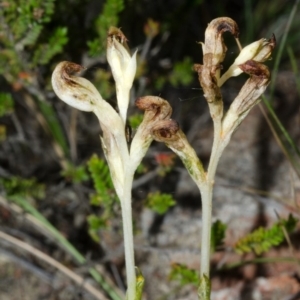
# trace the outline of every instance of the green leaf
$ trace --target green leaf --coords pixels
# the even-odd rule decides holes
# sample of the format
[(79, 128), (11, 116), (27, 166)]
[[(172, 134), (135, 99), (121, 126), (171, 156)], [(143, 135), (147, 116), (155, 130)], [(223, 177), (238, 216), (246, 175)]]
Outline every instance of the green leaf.
[(133, 129), (137, 129), (139, 125), (140, 125), (143, 120), (144, 115), (139, 113), (140, 114), (136, 114), (132, 115), (128, 118), (129, 124)]
[(93, 214), (87, 217), (87, 221), (89, 226), (88, 231), (89, 234), (92, 239), (96, 242), (100, 242), (100, 238), (98, 233), (100, 229), (105, 228), (106, 226), (106, 220)]
[(12, 112), (14, 108), (14, 102), (12, 97), (11, 94), (7, 93), (0, 93), (0, 117), (5, 116), (3, 115), (8, 114)]
[(103, 159), (100, 159), (97, 155), (93, 155), (87, 163), (89, 171), (93, 180), (95, 191), (96, 189), (96, 195), (91, 195), (91, 203), (95, 205), (100, 205), (102, 204), (107, 206), (111, 206), (117, 199), (114, 189), (110, 174), (110, 171), (106, 163)]
[(176, 203), (172, 195), (168, 194), (161, 194), (160, 192), (157, 192), (153, 193), (149, 193), (146, 200), (146, 206), (151, 209), (158, 213), (158, 214), (162, 214), (166, 213), (168, 209), (176, 204)]
[(140, 270), (136, 267), (136, 293), (135, 300), (140, 300), (142, 299), (144, 284), (145, 284), (145, 280)]
[(187, 284), (192, 284), (196, 286), (198, 286), (199, 281), (199, 277), (198, 273), (194, 270), (188, 268), (187, 266), (179, 264), (173, 264), (172, 267), (171, 271), (169, 275), (169, 279), (172, 280), (179, 281), (181, 286), (183, 286)]
[(43, 26), (36, 23), (32, 25), (32, 26), (30, 29), (22, 39), (22, 40), (18, 42), (18, 48), (21, 49), (26, 46), (30, 46), (35, 44), (43, 29)]
[(223, 241), (225, 237), (225, 233), (227, 228), (227, 225), (223, 223), (219, 220), (218, 220), (214, 222), (211, 229), (211, 251), (214, 252), (216, 251), (216, 248), (223, 245)]
[(36, 179), (32, 178), (33, 179), (25, 179), (18, 177), (12, 177), (10, 178), (1, 178), (0, 181), (0, 186), (2, 186), (5, 191), (6, 195), (10, 197), (13, 196), (32, 197), (36, 198), (41, 199), (45, 197), (45, 187), (43, 184), (37, 183)]
[(37, 103), (39, 107), (40, 110), (47, 121), (47, 125), (49, 126), (49, 129), (54, 139), (60, 146), (63, 150), (65, 155), (67, 156), (69, 152), (68, 146), (63, 132), (59, 122), (56, 114), (52, 106), (46, 102), (44, 101), (40, 101), (40, 99)]
[(118, 25), (119, 19), (118, 14), (123, 10), (125, 6), (124, 4), (124, 0), (107, 0), (104, 5), (102, 10), (95, 22), (95, 26), (98, 36), (94, 39), (88, 42), (87, 44), (89, 48), (89, 55), (93, 56), (98, 55), (104, 51), (106, 43), (105, 43), (109, 27)]
[(40, 44), (36, 50), (33, 57), (33, 65), (38, 65), (36, 64), (44, 65), (48, 63), (54, 56), (62, 52), (64, 48), (68, 41), (67, 32), (68, 34), (68, 29), (65, 27), (57, 27), (54, 32), (50, 38), (47, 44)]
[(181, 85), (186, 86), (190, 84), (193, 80), (194, 76), (192, 68), (193, 62), (192, 64), (192, 59), (189, 57), (185, 57), (183, 61), (175, 63), (174, 67), (170, 76), (169, 79), (172, 85), (175, 86)]
[(79, 183), (85, 181), (89, 179), (89, 176), (85, 167), (86, 166), (75, 166), (70, 164), (67, 169), (62, 171), (61, 174), (68, 180), (73, 182), (74, 183)]
[(284, 241), (285, 237), (284, 235), (282, 226), (284, 226), (288, 233), (292, 232), (295, 228), (298, 221), (290, 214), (287, 220), (282, 219), (278, 222), (268, 229), (261, 227), (244, 237), (238, 240), (234, 248), (237, 253), (241, 254), (251, 252), (253, 252), (259, 255), (267, 251), (271, 248), (280, 244)]

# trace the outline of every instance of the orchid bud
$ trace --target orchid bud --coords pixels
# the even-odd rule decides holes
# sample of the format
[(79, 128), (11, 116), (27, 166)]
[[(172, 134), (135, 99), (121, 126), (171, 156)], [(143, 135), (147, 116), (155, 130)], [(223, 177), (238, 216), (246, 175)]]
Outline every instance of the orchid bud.
[(118, 28), (111, 27), (108, 35), (107, 42), (107, 59), (112, 71), (115, 80), (117, 85), (126, 86), (129, 88), (131, 88), (136, 71), (136, 51), (132, 57), (131, 57), (127, 48), (126, 39), (122, 32)]
[(226, 80), (227, 80), (231, 77), (234, 77), (239, 75), (244, 71), (238, 66), (243, 64), (249, 60), (253, 60), (259, 62), (263, 62), (270, 58), (272, 52), (276, 44), (275, 36), (273, 35), (269, 40), (261, 39), (250, 44), (243, 48), (238, 56), (233, 63), (229, 68), (221, 77), (218, 82), (218, 86), (222, 86)]
[(117, 100), (120, 113), (125, 125), (126, 116), (129, 103), (129, 92), (132, 86), (133, 82), (136, 72), (136, 52), (131, 56), (128, 51), (126, 42), (126, 38), (119, 28), (111, 27), (108, 34), (107, 43), (107, 59), (112, 71), (113, 76), (116, 83), (117, 95)]

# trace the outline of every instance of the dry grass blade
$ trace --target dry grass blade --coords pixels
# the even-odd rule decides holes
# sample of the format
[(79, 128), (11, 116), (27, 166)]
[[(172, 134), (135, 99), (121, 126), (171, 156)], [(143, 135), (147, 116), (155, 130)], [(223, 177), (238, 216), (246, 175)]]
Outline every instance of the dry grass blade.
[(97, 299), (100, 300), (109, 300), (103, 294), (89, 283), (85, 282), (84, 278), (83, 278), (72, 271), (60, 263), (44, 253), (30, 245), (7, 234), (0, 230), (0, 239), (4, 240), (15, 246), (24, 250), (47, 263), (55, 268), (71, 279), (87, 291)]

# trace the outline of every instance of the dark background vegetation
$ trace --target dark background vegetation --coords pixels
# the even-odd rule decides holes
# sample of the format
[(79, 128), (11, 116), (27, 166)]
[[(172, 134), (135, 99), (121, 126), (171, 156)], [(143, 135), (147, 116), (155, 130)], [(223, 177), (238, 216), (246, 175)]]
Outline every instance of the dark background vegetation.
[[(110, 243), (97, 231), (97, 226), (86, 221), (91, 214), (105, 214), (104, 222), (116, 235), (117, 241), (109, 241), (116, 244), (121, 242), (120, 212), (117, 204), (110, 203), (109, 212), (100, 205), (95, 207), (89, 204), (89, 198), (95, 188), (86, 167), (87, 162), (94, 153), (103, 158), (99, 137), (100, 129), (96, 119), (89, 114), (76, 112), (57, 99), (52, 90), (50, 80), (53, 69), (61, 61), (66, 60), (87, 66), (85, 76), (95, 84), (105, 99), (114, 105), (115, 99), (113, 82), (105, 57), (105, 36), (109, 25), (120, 27), (128, 39), (131, 50), (138, 48), (140, 54), (138, 73), (133, 90), (130, 114), (138, 113), (134, 106), (134, 99), (143, 95), (158, 95), (170, 101), (174, 112), (172, 117), (178, 121), (205, 164), (209, 158), (209, 150), (198, 145), (196, 123), (208, 132), (202, 134), (212, 138), (210, 118), (205, 119), (207, 108), (196, 75), (192, 70), (193, 63), (201, 63), (201, 46), (199, 42), (204, 40), (205, 27), (213, 18), (224, 16), (232, 17), (240, 27), (240, 40), (243, 46), (262, 37), (269, 38), (273, 32), (280, 45), (295, 2), (287, 0), (270, 1), (232, 0), (225, 1), (189, 0), (152, 1), (148, 0), (102, 1), (90, 0), (42, 1), (37, 0), (25, 1), (1, 0), (0, 6), (0, 104), (9, 103), (0, 119), (1, 132), (0, 153), (0, 191), (3, 197), (22, 195), (60, 231), (85, 255), (89, 255), (91, 262), (104, 260), (105, 271), (110, 277), (113, 272), (110, 266), (112, 261), (120, 275), (119, 283), (113, 276), (116, 285), (122, 288), (124, 262), (121, 255), (108, 255), (106, 246)], [(163, 169), (163, 176), (155, 171), (159, 165), (157, 155), (168, 150), (162, 145), (154, 144), (145, 158), (143, 168), (137, 179), (148, 173), (154, 174), (141, 189), (134, 189), (134, 215), (139, 219), (149, 192), (159, 191), (173, 194), (178, 206), (190, 209), (199, 209), (201, 205), (198, 196), (191, 193), (176, 195), (175, 190), (180, 178), (177, 168), (183, 168), (177, 159), (170, 172)], [(28, 241), (34, 240), (38, 247), (74, 268), (74, 262), (63, 253), (55, 243), (49, 241), (31, 228), (27, 228), (25, 220), (2, 203), (0, 210), (0, 225), (2, 230)], [(297, 89), (288, 91), (282, 88), (290, 78), (283, 75), (281, 81), (272, 82), (272, 89), (268, 96), (284, 126), (296, 142), (299, 134), (291, 120), (295, 120), (299, 111), (299, 95)], [(279, 67), (280, 72), (290, 72), (292, 80), (299, 82), (300, 12), (298, 8), (281, 55)], [(277, 155), (277, 161), (265, 159), (272, 151), (269, 141), (273, 137), (266, 123), (262, 123), (260, 133), (263, 137), (259, 154), (260, 170), (256, 187), (267, 192), (272, 184), (272, 176), (279, 162), (286, 159), (282, 152)], [(239, 78), (224, 90), (224, 102), (227, 107), (245, 78)], [(232, 62), (238, 53), (238, 49), (233, 38), (225, 34), (228, 53), (224, 68)], [(157, 214), (148, 229), (150, 237), (160, 230), (164, 217)], [(52, 287), (43, 299), (69, 299), (61, 295)], [(13, 283), (16, 277), (9, 274), (1, 274), (1, 281)], [(279, 50), (277, 46), (273, 55), (273, 61), (266, 62), (272, 71)], [(297, 173), (297, 150), (291, 149), (293, 165)], [(157, 33), (152, 36), (147, 33), (147, 26), (157, 26)], [(37, 262), (31, 262), (39, 268), (49, 270)], [(99, 234), (102, 240), (100, 244), (94, 240)], [(1, 290), (6, 294), (6, 286), (0, 283)], [(35, 295), (27, 299), (42, 299)], [(141, 230), (137, 220), (136, 231)], [(6, 244), (2, 249), (10, 249)], [(143, 52), (147, 46), (150, 41), (148, 50)], [(69, 298), (77, 299), (78, 295)], [(37, 32), (35, 26), (40, 26)]]

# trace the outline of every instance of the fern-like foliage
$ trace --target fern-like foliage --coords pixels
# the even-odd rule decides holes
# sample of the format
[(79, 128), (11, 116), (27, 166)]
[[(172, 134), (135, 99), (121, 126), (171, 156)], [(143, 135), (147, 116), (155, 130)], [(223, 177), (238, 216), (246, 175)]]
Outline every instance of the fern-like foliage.
[(94, 241), (98, 243), (100, 242), (100, 238), (98, 233), (100, 229), (105, 228), (107, 224), (106, 220), (102, 217), (99, 217), (93, 214), (92, 214), (88, 216), (87, 220), (89, 228), (88, 227), (88, 232), (90, 236)]
[(87, 163), (89, 171), (93, 180), (94, 186), (96, 192), (97, 193), (91, 196), (91, 203), (94, 205), (98, 205), (111, 206), (115, 202), (117, 198), (114, 189), (112, 181), (110, 176), (110, 172), (106, 162), (102, 159), (100, 159), (97, 155), (93, 155)]
[(146, 200), (146, 206), (151, 209), (158, 213), (158, 214), (162, 214), (166, 213), (168, 209), (176, 204), (176, 203), (172, 195), (158, 192), (154, 192), (156, 193), (149, 193)]
[(89, 177), (85, 166), (75, 166), (71, 164), (69, 164), (68, 168), (62, 171), (61, 173), (67, 180), (72, 182), (76, 184), (79, 183), (80, 183), (89, 179)]
[(106, 162), (102, 159), (97, 156), (98, 155), (93, 155), (87, 163), (88, 169), (91, 175), (96, 193), (89, 196), (91, 205), (101, 207), (101, 213), (98, 215), (93, 214), (89, 215), (87, 219), (88, 225), (88, 232), (90, 236), (95, 242), (99, 242), (99, 230), (106, 227), (112, 217), (114, 217), (114, 207), (118, 200), (117, 196), (116, 196), (111, 178), (109, 169)]
[(119, 20), (118, 14), (124, 9), (124, 0), (107, 0), (104, 5), (101, 13), (98, 17), (95, 22), (95, 26), (97, 35), (98, 35), (94, 40), (88, 41), (89, 53), (91, 56), (98, 55), (105, 49), (105, 44), (102, 42), (106, 40), (107, 32), (110, 26), (114, 26), (117, 27)]
[(54, 28), (51, 34), (48, 29), (47, 34), (43, 34), (45, 26), (52, 18), (55, 7), (55, 0), (7, 0), (1, 5), (0, 14), (0, 43), (2, 47), (0, 49), (0, 74), (4, 75), (8, 81), (13, 83), (21, 72), (29, 72), (39, 64), (47, 64), (53, 56), (62, 51), (63, 47), (67, 42), (67, 28)]
[(45, 187), (44, 185), (37, 182), (36, 179), (25, 179), (17, 177), (12, 177), (7, 179), (5, 178), (0, 179), (0, 187), (8, 197), (12, 196), (16, 196), (33, 197), (39, 199), (40, 199), (44, 198), (45, 194)]
[(219, 247), (223, 245), (223, 241), (225, 237), (225, 233), (227, 228), (227, 225), (223, 223), (219, 220), (218, 220), (214, 222), (211, 229), (211, 251), (214, 252), (216, 251), (217, 247)]
[(33, 65), (38, 65), (36, 64), (44, 65), (48, 63), (55, 55), (61, 53), (65, 44), (69, 41), (68, 40), (67, 34), (68, 32), (66, 27), (59, 27), (57, 28), (56, 28), (52, 35), (49, 39), (47, 43), (40, 44), (37, 48), (32, 59)]
[(253, 252), (258, 255), (262, 254), (262, 253), (267, 251), (274, 246), (277, 246), (283, 242), (285, 237), (284, 238), (283, 226), (288, 233), (292, 232), (295, 228), (298, 221), (290, 214), (287, 220), (282, 219), (278, 222), (268, 229), (261, 227), (244, 237), (239, 240), (236, 244), (234, 248), (237, 253), (241, 254), (246, 253)]

